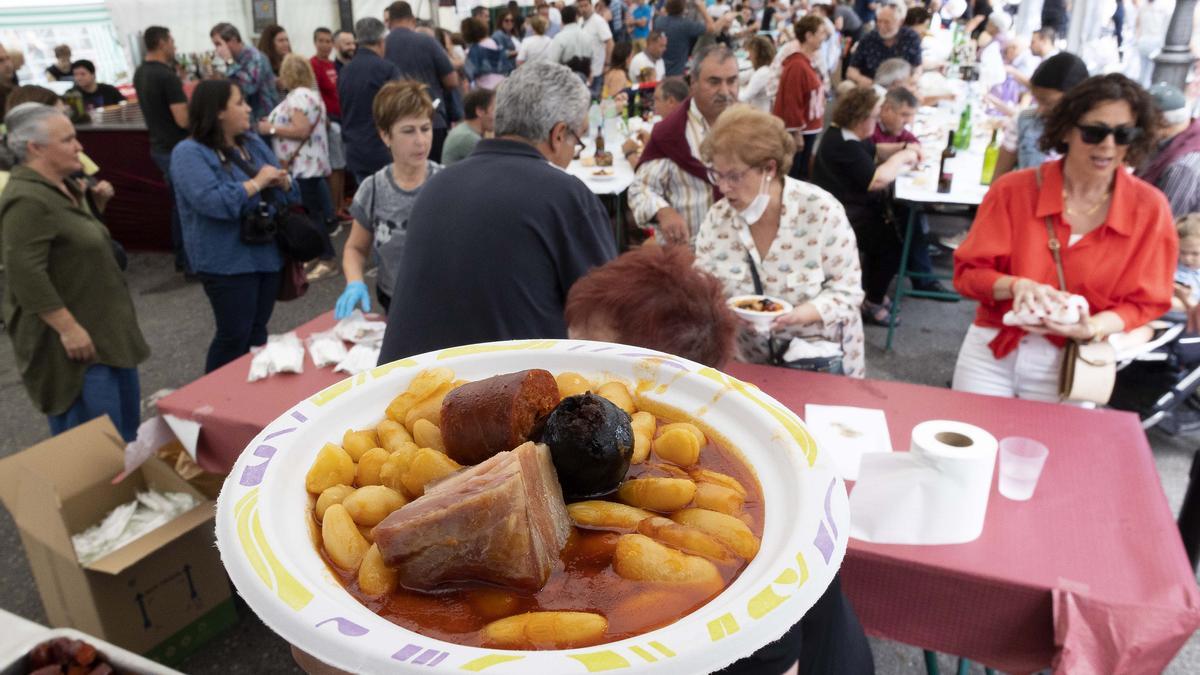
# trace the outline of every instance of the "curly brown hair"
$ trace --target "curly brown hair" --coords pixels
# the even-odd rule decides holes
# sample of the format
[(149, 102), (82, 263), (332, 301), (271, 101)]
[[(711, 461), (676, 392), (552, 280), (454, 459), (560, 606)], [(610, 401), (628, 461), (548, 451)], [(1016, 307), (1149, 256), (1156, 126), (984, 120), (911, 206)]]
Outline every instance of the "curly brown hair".
[(833, 107), (831, 114), (831, 124), (843, 129), (851, 128), (867, 119), (875, 108), (880, 102), (880, 97), (873, 87), (856, 87), (839, 95)]
[(1099, 105), (1111, 101), (1127, 101), (1135, 117), (1134, 126), (1141, 129), (1141, 135), (1129, 145), (1124, 160), (1127, 165), (1137, 166), (1153, 151), (1156, 135), (1161, 123), (1158, 113), (1148, 92), (1133, 80), (1121, 74), (1108, 74), (1090, 77), (1066, 92), (1060, 102), (1046, 114), (1044, 131), (1038, 145), (1044, 152), (1055, 151), (1064, 155), (1067, 151), (1066, 137), (1084, 115)]

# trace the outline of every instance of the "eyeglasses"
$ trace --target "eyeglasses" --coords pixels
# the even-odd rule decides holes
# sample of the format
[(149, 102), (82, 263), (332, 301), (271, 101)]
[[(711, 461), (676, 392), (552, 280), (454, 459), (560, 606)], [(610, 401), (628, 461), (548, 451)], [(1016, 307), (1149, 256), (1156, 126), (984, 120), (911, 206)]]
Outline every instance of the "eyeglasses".
[(753, 170), (753, 167), (739, 172), (733, 171), (723, 173), (718, 171), (711, 167), (707, 167), (707, 176), (710, 182), (714, 185), (720, 185), (723, 181), (725, 184), (734, 185), (740, 183), (746, 174)]
[(566, 131), (572, 135), (575, 139), (575, 147), (573, 157), (573, 159), (579, 159), (582, 152), (586, 147), (586, 145), (578, 134), (567, 125)]
[(513, 19), (511, 17), (507, 17), (503, 19), (502, 19), (501, 23), (512, 23)]
[(1124, 146), (1130, 144), (1141, 136), (1142, 129), (1130, 126), (1124, 126), (1110, 127), (1106, 125), (1076, 125), (1080, 132), (1081, 138), (1084, 143), (1093, 145), (1102, 143), (1111, 134), (1115, 143)]

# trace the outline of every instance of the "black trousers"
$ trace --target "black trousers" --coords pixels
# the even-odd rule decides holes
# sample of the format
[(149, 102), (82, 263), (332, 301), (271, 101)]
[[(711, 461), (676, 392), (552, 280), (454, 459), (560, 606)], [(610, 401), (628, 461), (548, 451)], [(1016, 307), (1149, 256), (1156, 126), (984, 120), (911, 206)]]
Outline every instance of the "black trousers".
[(902, 241), (895, 230), (883, 217), (883, 205), (877, 202), (866, 204), (846, 204), (847, 216), (855, 233), (858, 247), (862, 260), (862, 273), (863, 285), (867, 301), (877, 304), (882, 303), (892, 281), (899, 269), (902, 250)]
[(216, 333), (208, 351), (205, 372), (209, 373), (249, 352), (251, 347), (264, 345), (267, 340), (267, 324), (272, 313), (281, 282), (281, 272), (224, 275), (208, 274), (201, 275), (204, 290), (212, 307), (216, 325)]
[(791, 178), (805, 181), (809, 180), (809, 170), (813, 149), (821, 135), (817, 134), (804, 134), (804, 147), (795, 153), (792, 166), (788, 174)]
[(720, 671), (718, 675), (779, 675), (798, 662), (800, 674), (872, 675), (874, 671), (873, 655), (861, 625), (850, 604), (841, 589), (840, 574), (835, 576), (830, 586), (808, 613), (779, 640), (766, 646), (749, 656)]

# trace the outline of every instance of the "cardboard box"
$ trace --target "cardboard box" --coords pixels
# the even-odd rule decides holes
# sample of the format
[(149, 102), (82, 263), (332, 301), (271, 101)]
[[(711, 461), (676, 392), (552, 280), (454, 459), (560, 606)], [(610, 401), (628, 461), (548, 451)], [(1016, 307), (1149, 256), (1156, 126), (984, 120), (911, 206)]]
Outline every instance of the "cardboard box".
[[(79, 629), (129, 650), (168, 663), (178, 662), (205, 641), (237, 621), (230, 586), (214, 543), (215, 505), (159, 459), (152, 458), (116, 485), (110, 482), (124, 467), (124, 443), (108, 418), (104, 416), (0, 461), (0, 497), (16, 522), (50, 625)], [(135, 499), (137, 492), (152, 488), (165, 492), (186, 492), (197, 498), (199, 505), (164, 525), (83, 567), (76, 558), (71, 537), (100, 522), (114, 508)]]

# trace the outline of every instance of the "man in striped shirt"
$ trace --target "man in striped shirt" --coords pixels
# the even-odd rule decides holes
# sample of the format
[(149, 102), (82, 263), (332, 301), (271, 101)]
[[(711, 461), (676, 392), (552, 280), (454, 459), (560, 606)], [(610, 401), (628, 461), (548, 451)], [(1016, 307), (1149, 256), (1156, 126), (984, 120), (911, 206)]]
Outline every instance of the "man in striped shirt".
[(635, 179), (629, 190), (629, 200), (636, 222), (641, 226), (653, 226), (659, 242), (665, 244), (691, 244), (708, 210), (714, 201), (714, 187), (709, 183), (704, 165), (700, 160), (700, 147), (711, 126), (723, 111), (738, 100), (738, 65), (733, 53), (724, 45), (716, 44), (698, 51), (694, 59), (690, 99), (655, 127), (638, 166)]

